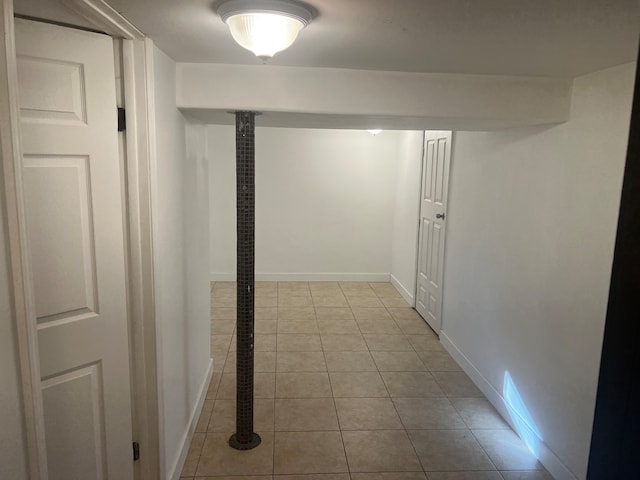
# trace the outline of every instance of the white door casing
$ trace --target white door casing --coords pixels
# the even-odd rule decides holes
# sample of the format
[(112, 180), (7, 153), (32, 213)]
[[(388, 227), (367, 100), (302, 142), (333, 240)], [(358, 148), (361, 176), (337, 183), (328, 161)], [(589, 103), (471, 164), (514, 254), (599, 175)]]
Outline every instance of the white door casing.
[(442, 291), (444, 268), (445, 232), (451, 149), (452, 133), (448, 131), (426, 131), (424, 141), (421, 195), (419, 221), (418, 266), (416, 288), (416, 309), (436, 333), (440, 333), (442, 322)]
[(22, 172), (28, 245), (33, 283), (38, 339), (48, 472), (48, 479), (132, 479), (130, 378), (126, 305), (121, 174), (118, 152), (113, 50), (112, 39), (108, 36), (23, 20), (15, 21), (23, 159)]

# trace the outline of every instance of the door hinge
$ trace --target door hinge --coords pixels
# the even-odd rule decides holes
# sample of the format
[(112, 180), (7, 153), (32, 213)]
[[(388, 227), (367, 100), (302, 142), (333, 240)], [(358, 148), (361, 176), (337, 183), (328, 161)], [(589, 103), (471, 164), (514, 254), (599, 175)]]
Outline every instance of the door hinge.
[(140, 447), (138, 442), (133, 442), (133, 460), (135, 461), (139, 460), (140, 456)]
[(117, 107), (117, 130), (118, 132), (122, 132), (126, 130), (126, 120), (125, 109), (121, 107)]

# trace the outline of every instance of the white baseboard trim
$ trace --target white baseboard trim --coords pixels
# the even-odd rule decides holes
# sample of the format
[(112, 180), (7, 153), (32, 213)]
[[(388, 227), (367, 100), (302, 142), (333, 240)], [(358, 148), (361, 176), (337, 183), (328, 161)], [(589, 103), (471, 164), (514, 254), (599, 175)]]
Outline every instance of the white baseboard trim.
[[(274, 273), (257, 272), (255, 276), (256, 281), (342, 281), (347, 282), (351, 281), (358, 282), (390, 282), (390, 273), (282, 273), (278, 272)], [(236, 281), (236, 273), (210, 272), (210, 281)]]
[(390, 274), (390, 281), (391, 283), (405, 300), (411, 307), (415, 307), (415, 299), (413, 294), (409, 292), (401, 282), (392, 274)]
[(213, 372), (213, 359), (210, 359), (205, 379), (201, 385), (196, 405), (192, 411), (187, 429), (183, 435), (181, 442), (180, 453), (170, 469), (166, 478), (173, 480), (179, 480), (187, 455), (191, 441), (193, 435), (205, 401), (209, 385)]
[[(471, 379), (477, 387), (481, 390), (488, 400), (498, 411), (508, 424), (516, 431), (515, 427), (505, 403), (503, 396), (493, 386), (448, 337), (445, 332), (440, 332), (440, 341), (444, 347), (458, 363)], [(555, 480), (579, 480), (569, 469), (555, 454), (542, 439), (540, 445), (539, 460)]]

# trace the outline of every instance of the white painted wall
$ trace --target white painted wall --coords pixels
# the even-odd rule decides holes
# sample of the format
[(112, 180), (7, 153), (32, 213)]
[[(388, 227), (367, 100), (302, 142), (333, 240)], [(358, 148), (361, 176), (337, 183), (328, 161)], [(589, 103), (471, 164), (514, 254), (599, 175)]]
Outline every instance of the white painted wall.
[(416, 266), (417, 262), (419, 205), (421, 182), (421, 168), (424, 132), (419, 131), (402, 132), (397, 157), (398, 172), (397, 176), (392, 237), (391, 266), (391, 281), (396, 288), (411, 305), (413, 305), (416, 286)]
[[(26, 480), (28, 476), (27, 470), (26, 445), (22, 407), (21, 388), (17, 341), (16, 322), (12, 304), (10, 261), (8, 246), (4, 189), (0, 195), (0, 386), (0, 479), (7, 479)], [(4, 185), (1, 168), (0, 170), (0, 185)]]
[[(256, 133), (256, 274), (259, 279), (358, 280), (388, 281), (391, 264), (391, 243), (398, 148), (401, 132), (385, 131), (375, 137), (365, 131), (262, 128), (258, 126)], [(235, 275), (235, 134), (233, 126), (208, 126), (210, 170), (211, 212), (211, 265), (212, 279), (233, 279)]]
[(158, 331), (158, 360), (162, 441), (164, 445), (164, 478), (178, 478), (190, 438), (190, 432), (204, 396), (210, 371), (210, 327), (209, 310), (210, 298), (207, 266), (208, 250), (208, 218), (207, 171), (204, 127), (190, 126), (175, 105), (175, 63), (161, 51), (153, 47), (155, 154), (152, 160), (152, 206), (156, 319)]
[(497, 404), (502, 391), (505, 372), (509, 371), (541, 434), (543, 459), (558, 478), (572, 478), (561, 463), (578, 478), (585, 479), (593, 416), (623, 168), (625, 159), (635, 66), (629, 64), (577, 78), (574, 82), (571, 121), (554, 127), (525, 128), (493, 133), (457, 133), (455, 137), (445, 270), (443, 341)]

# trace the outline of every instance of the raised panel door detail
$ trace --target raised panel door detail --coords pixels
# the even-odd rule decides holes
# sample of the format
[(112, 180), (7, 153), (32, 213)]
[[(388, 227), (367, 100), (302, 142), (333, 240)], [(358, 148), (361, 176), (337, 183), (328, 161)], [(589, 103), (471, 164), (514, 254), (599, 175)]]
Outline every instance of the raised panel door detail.
[(102, 380), (100, 364), (94, 364), (43, 380), (42, 385), (44, 417), (47, 452), (48, 476), (49, 480), (69, 480), (73, 479), (92, 480), (106, 480), (107, 476), (105, 461), (104, 414), (101, 400)]
[(24, 157), (24, 170), (23, 177), (29, 246), (32, 262), (35, 301), (38, 323), (63, 320), (82, 314), (97, 311), (97, 290), (89, 161), (87, 157), (36, 157)]
[(86, 110), (84, 74), (82, 64), (23, 56), (17, 56), (18, 75), (20, 83), (20, 93), (19, 104), (22, 121), (37, 122), (82, 124), (86, 122)]
[(427, 141), (425, 149), (426, 159), (424, 167), (425, 169), (425, 173), (423, 177), (423, 201), (433, 202), (433, 192), (434, 191), (432, 179), (433, 179), (434, 157), (435, 141)]
[(437, 153), (435, 162), (436, 166), (433, 177), (433, 180), (435, 185), (434, 189), (435, 193), (434, 198), (434, 203), (441, 207), (444, 203), (445, 182), (448, 181), (445, 170), (446, 152), (447, 142), (446, 144), (446, 139), (440, 138), (437, 143)]

